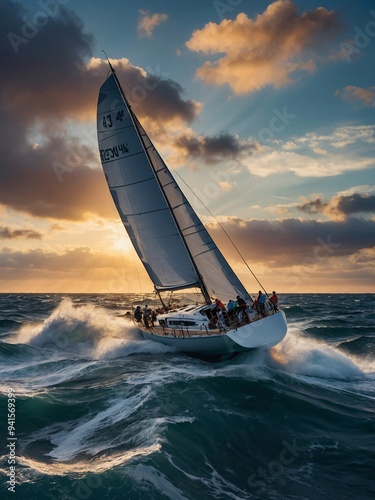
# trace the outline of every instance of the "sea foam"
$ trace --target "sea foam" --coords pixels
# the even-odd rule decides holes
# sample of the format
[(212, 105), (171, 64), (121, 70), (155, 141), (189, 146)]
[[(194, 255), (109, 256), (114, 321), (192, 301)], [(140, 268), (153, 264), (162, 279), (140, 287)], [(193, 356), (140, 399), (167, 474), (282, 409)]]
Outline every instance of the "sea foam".
[(64, 357), (64, 354), (75, 354), (96, 359), (107, 358), (111, 359), (126, 356), (137, 353), (153, 353), (168, 352), (170, 348), (148, 341), (142, 341), (137, 327), (130, 321), (114, 314), (98, 306), (89, 304), (76, 306), (69, 298), (64, 298), (50, 316), (41, 323), (24, 325), (18, 332), (13, 340), (14, 343), (22, 343), (55, 351), (56, 355)]
[(354, 380), (363, 379), (365, 375), (363, 371), (357, 363), (346, 354), (335, 347), (311, 338), (301, 336), (301, 332), (290, 327), (286, 339), (281, 343), (270, 351), (267, 361), (271, 366), (294, 374), (303, 375), (325, 379)]

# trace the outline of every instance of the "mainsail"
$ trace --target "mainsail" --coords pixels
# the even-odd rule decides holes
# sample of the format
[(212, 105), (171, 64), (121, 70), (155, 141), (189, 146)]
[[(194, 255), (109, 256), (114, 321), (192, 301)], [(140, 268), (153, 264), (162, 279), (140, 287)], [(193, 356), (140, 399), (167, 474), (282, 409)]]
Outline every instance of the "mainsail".
[(136, 117), (127, 101), (113, 70), (103, 84), (99, 92), (97, 122), (99, 147), (102, 165), (108, 185), (119, 214), (137, 253), (157, 291), (183, 289), (191, 287), (200, 287), (208, 303), (213, 295), (225, 300), (234, 299), (238, 294), (248, 300), (249, 295), (221, 253), (177, 184), (169, 170)]

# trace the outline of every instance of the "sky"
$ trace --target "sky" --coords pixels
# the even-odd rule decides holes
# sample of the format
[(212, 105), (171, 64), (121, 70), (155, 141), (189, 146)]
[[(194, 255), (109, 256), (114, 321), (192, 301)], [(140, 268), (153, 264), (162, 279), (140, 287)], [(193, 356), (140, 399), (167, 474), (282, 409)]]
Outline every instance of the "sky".
[(118, 217), (101, 168), (96, 135), (96, 108), (99, 89), (109, 72), (103, 49), (111, 60), (132, 107), (213, 238), (250, 293), (260, 288), (219, 226), (223, 227), (266, 290), (282, 293), (375, 293), (374, 247), (375, 243), (375, 113), (375, 6), (373, 1), (291, 0), (195, 0), (180, 2), (173, 0), (21, 0), (17, 2), (0, 0), (0, 115), (2, 124), (0, 138), (0, 292), (81, 293), (113, 293), (152, 292), (153, 286), (143, 268)]

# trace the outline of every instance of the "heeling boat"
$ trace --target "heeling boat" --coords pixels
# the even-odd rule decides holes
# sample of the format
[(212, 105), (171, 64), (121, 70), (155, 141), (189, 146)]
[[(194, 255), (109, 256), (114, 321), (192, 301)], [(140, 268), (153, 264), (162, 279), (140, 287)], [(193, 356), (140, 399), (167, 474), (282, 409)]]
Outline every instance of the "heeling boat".
[[(200, 355), (216, 355), (260, 348), (269, 348), (280, 342), (288, 332), (285, 312), (268, 308), (265, 315), (256, 314), (250, 309), (232, 317), (219, 311), (213, 301), (214, 297), (225, 303), (240, 296), (248, 304), (252, 304), (252, 299), (216, 245), (176, 182), (168, 168), (138, 120), (127, 99), (113, 68), (109, 62), (111, 72), (99, 90), (97, 121), (98, 138), (101, 162), (110, 191), (120, 217), (136, 251), (148, 274), (160, 299), (164, 312), (152, 321), (142, 320), (137, 323), (144, 338), (173, 347), (178, 351)], [(202, 299), (197, 305), (168, 311), (162, 299), (162, 293), (193, 289), (199, 289)]]

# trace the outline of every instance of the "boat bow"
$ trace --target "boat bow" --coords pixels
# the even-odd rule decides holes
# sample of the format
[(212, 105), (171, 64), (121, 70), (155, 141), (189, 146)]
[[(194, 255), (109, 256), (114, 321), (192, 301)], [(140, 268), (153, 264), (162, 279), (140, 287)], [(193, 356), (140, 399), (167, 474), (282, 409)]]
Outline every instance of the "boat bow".
[(284, 311), (280, 311), (267, 317), (243, 326), (235, 330), (228, 331), (226, 335), (234, 342), (243, 348), (248, 349), (252, 349), (260, 347), (268, 348), (273, 346), (280, 342), (285, 337), (287, 330), (287, 323)]

